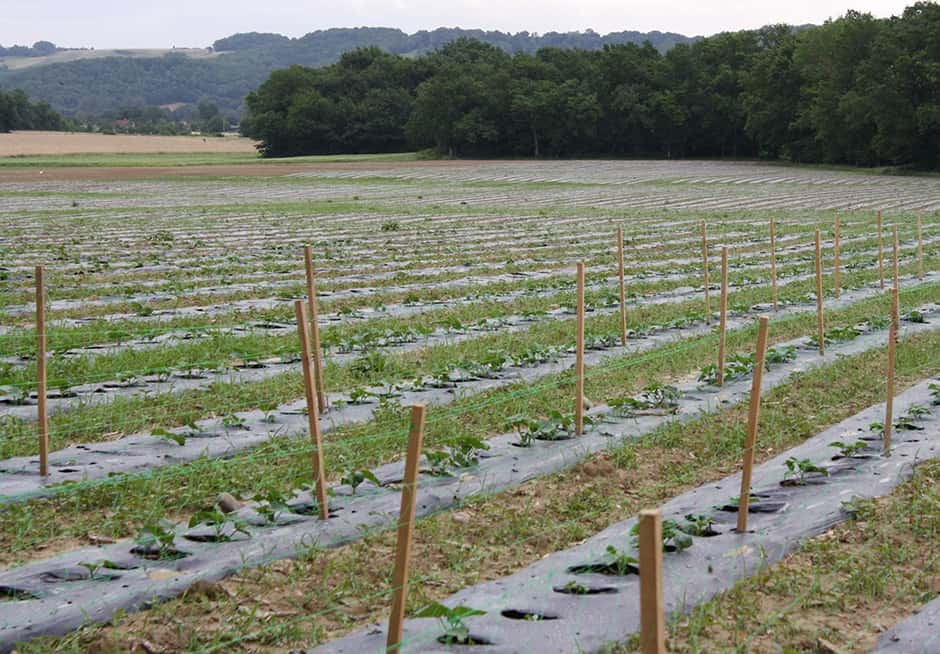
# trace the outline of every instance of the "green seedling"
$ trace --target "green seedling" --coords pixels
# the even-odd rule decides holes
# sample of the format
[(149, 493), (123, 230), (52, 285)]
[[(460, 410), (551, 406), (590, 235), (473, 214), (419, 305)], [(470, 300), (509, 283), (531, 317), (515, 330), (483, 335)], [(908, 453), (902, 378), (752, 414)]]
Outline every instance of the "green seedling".
[(928, 386), (932, 399), (932, 404), (936, 406), (936, 405), (940, 405), (940, 384), (934, 383), (930, 383)]
[[(676, 520), (668, 519), (662, 522), (662, 542), (664, 551), (681, 551), (690, 547), (694, 544), (691, 536), (683, 530)], [(632, 527), (631, 531), (634, 547), (638, 547), (639, 535), (639, 522)]]
[(615, 574), (623, 576), (631, 574), (638, 568), (639, 564), (638, 559), (624, 551), (620, 550), (613, 545), (608, 545), (606, 551), (612, 557), (611, 567)]
[(863, 441), (857, 441), (853, 443), (848, 443), (840, 441), (835, 441), (829, 444), (832, 447), (838, 448), (841, 456), (848, 458), (855, 456), (867, 448), (867, 444)]
[(926, 318), (922, 312), (918, 310), (912, 310), (904, 315), (903, 318), (907, 321), (914, 323), (927, 323)]
[(433, 602), (420, 610), (415, 614), (415, 618), (437, 618), (444, 634), (438, 639), (445, 644), (471, 644), (469, 629), (464, 620), (470, 617), (485, 615), (487, 612), (463, 606), (449, 607), (437, 602)]
[(869, 424), (868, 428), (870, 432), (880, 437), (884, 436), (885, 427), (883, 423), (879, 422), (873, 422)]
[(674, 413), (678, 411), (679, 401), (682, 393), (674, 386), (655, 383), (649, 385), (637, 396), (615, 399), (608, 402), (617, 412), (621, 417), (632, 417), (643, 412), (656, 411)]
[(692, 536), (707, 536), (716, 534), (713, 528), (714, 523), (714, 519), (710, 516), (698, 514), (689, 514), (685, 516), (686, 523), (681, 528), (683, 532)]
[(796, 358), (797, 350), (795, 346), (782, 346), (768, 349), (765, 356), (765, 364), (769, 370), (769, 365), (788, 362)]
[(531, 446), (534, 440), (534, 435), (538, 428), (538, 422), (533, 420), (522, 414), (515, 414), (507, 418), (504, 424), (504, 429), (515, 431), (519, 439), (517, 445), (523, 447), (527, 447)]
[(233, 413), (224, 417), (222, 421), (223, 427), (227, 430), (242, 430), (247, 429), (247, 426), (243, 419)]
[(826, 468), (816, 465), (809, 458), (799, 459), (795, 457), (791, 457), (785, 461), (787, 471), (784, 476), (784, 482), (788, 482), (794, 485), (805, 485), (808, 474), (820, 474), (828, 477), (829, 472)]
[[(191, 528), (201, 524), (205, 524), (213, 528), (215, 532), (215, 537), (218, 542), (226, 542), (231, 541), (234, 535), (238, 533), (248, 534), (247, 526), (243, 520), (235, 516), (226, 514), (217, 505), (215, 507), (195, 513), (190, 519), (188, 525)], [(231, 524), (234, 529), (233, 534), (226, 533), (225, 528), (225, 524)]]
[(260, 410), (264, 413), (263, 421), (269, 424), (277, 422), (277, 405), (272, 403), (268, 403), (260, 406)]
[(176, 535), (175, 530), (175, 525), (166, 519), (162, 519), (155, 523), (150, 523), (138, 532), (134, 539), (135, 544), (140, 547), (149, 549), (156, 548), (157, 552), (156, 554), (158, 559), (167, 559), (174, 558), (175, 550), (174, 543)]
[(377, 486), (382, 485), (378, 478), (369, 470), (363, 469), (361, 470), (348, 470), (344, 472), (341, 478), (341, 483), (346, 484), (350, 486), (354, 495), (357, 489), (366, 479)]
[(177, 433), (161, 428), (157, 428), (152, 430), (151, 434), (169, 442), (173, 442), (182, 447), (186, 442), (186, 436), (183, 434)]
[(256, 511), (265, 518), (267, 522), (272, 523), (276, 521), (278, 514), (290, 512), (290, 509), (287, 503), (293, 496), (289, 493), (285, 493), (273, 488), (269, 488), (262, 496), (254, 498), (260, 502), (256, 507)]
[(372, 394), (363, 388), (359, 387), (355, 387), (349, 394), (349, 404), (358, 405), (367, 403)]

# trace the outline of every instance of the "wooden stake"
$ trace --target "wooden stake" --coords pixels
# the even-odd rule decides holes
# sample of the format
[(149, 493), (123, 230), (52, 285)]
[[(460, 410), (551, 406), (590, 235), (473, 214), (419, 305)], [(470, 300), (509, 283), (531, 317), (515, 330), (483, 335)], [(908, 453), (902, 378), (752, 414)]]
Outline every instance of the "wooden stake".
[(815, 232), (815, 269), (816, 285), (817, 307), (817, 314), (819, 351), (820, 355), (824, 355), (824, 324), (823, 303), (822, 280), (821, 238), (820, 232), (817, 228)]
[(316, 382), (318, 407), (320, 412), (325, 411), (328, 405), (325, 390), (322, 355), (318, 319), (318, 303), (316, 297), (315, 274), (312, 258), (312, 247), (308, 245), (304, 249), (308, 301), (310, 309), (310, 330), (312, 341), (311, 345), (313, 358), (314, 372)]
[(892, 305), (888, 344), (888, 362), (886, 376), (886, 408), (885, 413), (883, 450), (885, 454), (889, 454), (891, 447), (893, 420), (893, 404), (895, 392), (895, 377), (896, 351), (899, 325), (897, 320), (899, 303), (898, 288), (893, 288), (892, 293)]
[(627, 340), (627, 322), (625, 300), (624, 256), (623, 237), (623, 228), (618, 228), (617, 240), (618, 244), (618, 263), (619, 285), (620, 315), (622, 345), (626, 346)]
[(898, 225), (893, 225), (893, 268), (894, 288), (899, 290), (899, 259), (900, 255), (899, 246)]
[(44, 272), (43, 266), (35, 266), (36, 331), (37, 337), (37, 385), (39, 444), (40, 476), (48, 476), (48, 458), (49, 446), (47, 396), (47, 369), (45, 307)]
[(701, 223), (702, 249), (704, 281), (705, 324), (710, 324), (711, 320), (711, 316), (709, 292), (709, 286), (710, 282), (709, 277), (708, 249), (707, 236), (707, 229), (704, 219)]
[(315, 482), (317, 499), (320, 511), (320, 518), (324, 520), (328, 519), (328, 501), (325, 482), (325, 468), (322, 447), (316, 386), (314, 379), (311, 362), (310, 342), (308, 332), (308, 324), (304, 300), (295, 300), (295, 310), (302, 355), (302, 365), (307, 408), (309, 433), (313, 450), (311, 455), (312, 461), (312, 469)]
[(881, 211), (878, 211), (877, 216), (878, 247), (878, 261), (880, 284), (880, 288), (885, 289), (884, 280), (883, 255), (883, 241), (882, 218)]
[(834, 259), (833, 280), (835, 297), (837, 298), (841, 296), (840, 273), (840, 217), (835, 217), (834, 238)]
[(408, 587), (408, 579), (415, 520), (415, 505), (417, 492), (419, 465), (422, 447), (426, 405), (420, 404), (412, 406), (410, 431), (406, 457), (405, 472), (402, 488), (396, 557), (392, 583), (393, 599), (387, 638), (387, 652), (398, 652), (401, 645), (404, 617)]
[(727, 246), (723, 246), (721, 256), (721, 276), (722, 280), (719, 313), (720, 311), (719, 336), (719, 345), (717, 379), (717, 386), (723, 386), (724, 378), (726, 339), (727, 315), (728, 277), (728, 250)]
[(778, 297), (777, 280), (776, 267), (775, 244), (775, 221), (771, 218), (770, 225), (770, 270), (772, 290), (772, 299), (773, 309), (776, 314), (778, 308)]
[(641, 620), (640, 639), (641, 653), (646, 654), (666, 654), (665, 643), (666, 637), (662, 580), (662, 566), (663, 554), (661, 513), (657, 510), (642, 510), (639, 517), (639, 536), (640, 616)]
[(917, 231), (918, 247), (918, 278), (922, 280), (924, 276), (923, 255), (923, 247), (922, 224), (922, 214), (918, 213)]
[(576, 343), (576, 367), (575, 371), (576, 379), (575, 426), (576, 435), (583, 435), (584, 407), (584, 326), (585, 301), (584, 297), (585, 271), (583, 262), (578, 262), (577, 267), (577, 310)]
[(746, 439), (744, 453), (740, 494), (737, 521), (737, 533), (745, 533), (747, 529), (750, 491), (761, 400), (761, 388), (764, 369), (768, 335), (769, 318), (763, 315), (759, 320), (759, 328), (752, 382)]

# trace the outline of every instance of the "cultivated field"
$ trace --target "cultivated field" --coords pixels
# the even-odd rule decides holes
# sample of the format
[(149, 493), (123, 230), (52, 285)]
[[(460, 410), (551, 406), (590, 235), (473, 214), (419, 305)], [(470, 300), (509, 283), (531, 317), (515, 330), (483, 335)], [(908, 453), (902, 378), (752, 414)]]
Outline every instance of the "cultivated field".
[[(261, 164), (270, 173), (236, 174), (230, 165), (131, 179), (108, 168), (49, 179), (11, 175), (0, 180), (0, 651), (281, 651), (384, 652), (411, 405), (427, 404), (403, 651), (462, 651), (472, 641), (484, 651), (635, 651), (640, 620), (634, 517), (643, 508), (661, 507), (665, 523), (663, 574), (671, 651), (822, 651), (871, 652), (882, 631), (897, 623), (896, 642), (923, 641), (921, 625), (903, 622), (920, 607), (933, 616), (940, 564), (933, 552), (940, 525), (940, 389), (940, 195), (940, 180), (744, 163), (694, 162), (422, 162), (348, 158)], [(312, 434), (295, 303), (308, 299), (303, 246), (312, 246), (322, 360), (323, 411)], [(748, 532), (734, 531), (754, 367), (764, 376)], [(41, 478), (35, 278), (35, 265), (44, 266), (49, 475)], [(584, 263), (583, 377), (579, 377), (577, 269)], [(759, 366), (755, 345), (758, 315), (771, 316), (766, 366)], [(421, 618), (419, 610), (438, 601), (482, 612)], [(718, 386), (721, 291), (727, 292), (724, 381)], [(897, 355), (893, 416), (885, 418), (887, 358)], [(888, 354), (894, 283), (900, 285), (897, 353)], [(823, 286), (823, 348), (818, 335), (817, 283)], [(623, 229), (623, 296), (618, 271), (617, 229)], [(815, 277), (817, 229), (821, 240), (822, 277)], [(318, 453), (329, 495), (315, 482)], [(730, 266), (722, 285), (722, 249)]]
[(8, 133), (0, 133), (0, 157), (19, 157), (35, 155), (151, 154), (168, 153), (247, 153), (258, 155), (252, 140), (233, 136), (221, 137), (207, 136), (160, 136), (125, 134), (101, 134), (70, 132), (31, 131), (15, 131)]

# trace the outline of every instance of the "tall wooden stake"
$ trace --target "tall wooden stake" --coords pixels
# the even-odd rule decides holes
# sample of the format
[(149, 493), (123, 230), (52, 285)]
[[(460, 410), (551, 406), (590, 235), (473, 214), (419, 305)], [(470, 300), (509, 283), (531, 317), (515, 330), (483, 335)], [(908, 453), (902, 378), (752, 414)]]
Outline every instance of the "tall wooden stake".
[(815, 230), (815, 269), (816, 285), (817, 307), (817, 314), (819, 350), (820, 355), (824, 355), (824, 320), (823, 307), (822, 274), (821, 243), (821, 237), (819, 229)]
[(895, 392), (896, 352), (898, 333), (898, 321), (899, 303), (898, 288), (893, 288), (892, 293), (892, 305), (888, 344), (888, 362), (886, 374), (886, 408), (885, 413), (883, 450), (885, 454), (890, 454), (893, 423), (893, 405)]
[(837, 298), (841, 295), (840, 272), (840, 217), (835, 217), (834, 236), (834, 258), (833, 281), (835, 297)]
[(723, 386), (724, 378), (726, 339), (727, 315), (728, 279), (728, 250), (727, 246), (723, 246), (721, 256), (721, 276), (722, 280), (719, 311), (720, 315), (719, 330), (719, 345), (717, 379), (717, 384), (719, 387)]
[(884, 278), (883, 253), (883, 241), (882, 218), (881, 211), (878, 211), (877, 216), (877, 224), (876, 226), (878, 234), (878, 264), (879, 270), (880, 288), (885, 289)]
[(37, 385), (39, 444), (40, 476), (48, 476), (48, 459), (49, 445), (47, 399), (47, 370), (44, 272), (43, 266), (35, 266), (36, 331), (37, 337)]
[(704, 219), (701, 223), (702, 251), (703, 262), (705, 317), (706, 324), (710, 324), (711, 320), (711, 315), (709, 291), (710, 280), (709, 279), (708, 244), (707, 239), (707, 228)]
[(639, 538), (640, 614), (641, 621), (640, 638), (641, 653), (646, 654), (666, 654), (665, 643), (666, 637), (662, 577), (662, 566), (663, 554), (661, 513), (657, 510), (642, 510), (639, 517)]
[(622, 345), (626, 346), (627, 340), (627, 322), (625, 300), (624, 254), (623, 239), (623, 231), (622, 227), (618, 229), (617, 239), (618, 245), (618, 263), (619, 285), (620, 317), (620, 324)]
[(771, 219), (770, 224), (770, 270), (772, 290), (772, 299), (773, 309), (776, 314), (778, 308), (778, 296), (777, 281), (776, 266), (775, 243), (775, 223), (774, 219)]
[(408, 579), (413, 538), (419, 466), (422, 447), (426, 407), (422, 404), (412, 406), (411, 417), (411, 426), (406, 457), (405, 472), (401, 495), (401, 500), (396, 557), (392, 583), (393, 599), (387, 638), (387, 652), (396, 652), (400, 649), (403, 632), (403, 626), (408, 587)]
[(764, 369), (768, 335), (769, 318), (763, 315), (759, 320), (759, 328), (752, 382), (746, 439), (745, 445), (737, 521), (737, 533), (745, 533), (747, 529), (750, 491), (761, 400), (761, 388)]
[(325, 390), (322, 355), (319, 330), (318, 315), (318, 303), (316, 297), (315, 274), (312, 257), (312, 247), (308, 245), (304, 247), (308, 301), (310, 309), (310, 330), (312, 341), (311, 345), (316, 383), (319, 412), (325, 411), (327, 407), (327, 401)]
[(894, 225), (892, 230), (893, 242), (893, 270), (894, 288), (899, 290), (899, 262), (900, 254), (899, 245), (898, 226)]
[(316, 387), (312, 370), (310, 344), (305, 304), (303, 300), (295, 300), (295, 310), (301, 347), (302, 365), (307, 409), (309, 433), (313, 450), (311, 454), (312, 462), (312, 470), (315, 482), (315, 488), (320, 511), (320, 517), (325, 521), (328, 517), (328, 501), (325, 482), (325, 469), (320, 430), (318, 405)]
[(918, 249), (918, 278), (922, 280), (924, 276), (923, 253), (922, 216), (923, 214), (918, 213), (917, 229)]
[(583, 435), (584, 409), (584, 359), (585, 301), (584, 297), (585, 271), (583, 262), (578, 262), (577, 267), (577, 310), (576, 343), (576, 370), (575, 430), (577, 435)]

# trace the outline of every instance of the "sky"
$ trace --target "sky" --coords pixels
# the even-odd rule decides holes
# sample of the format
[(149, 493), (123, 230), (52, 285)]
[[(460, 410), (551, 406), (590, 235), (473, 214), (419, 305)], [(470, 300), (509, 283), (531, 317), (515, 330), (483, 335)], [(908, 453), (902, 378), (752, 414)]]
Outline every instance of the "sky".
[(410, 32), (442, 26), (489, 29), (515, 32), (582, 31), (589, 28), (601, 33), (624, 30), (677, 32), (692, 36), (754, 27), (781, 22), (793, 24), (820, 23), (854, 9), (882, 17), (900, 14), (909, 2), (886, 0), (734, 0), (707, 3), (694, 0), (659, 0), (655, 2), (631, 0), (345, 0), (339, 3), (298, 0), (164, 0), (143, 2), (136, 0), (1, 0), (0, 45), (27, 44), (44, 39), (65, 47), (126, 48), (206, 47), (220, 37), (247, 31), (277, 32), (294, 38), (314, 30), (335, 27), (372, 26), (394, 27)]

